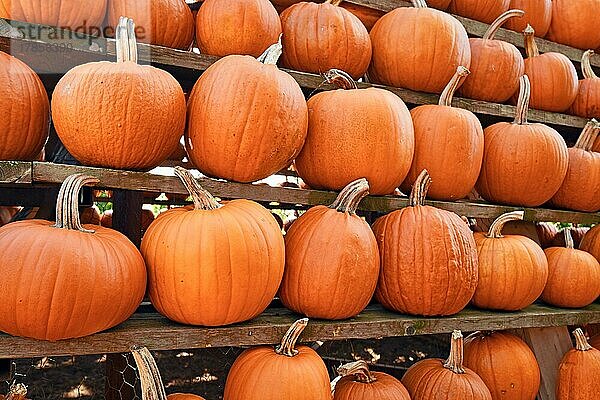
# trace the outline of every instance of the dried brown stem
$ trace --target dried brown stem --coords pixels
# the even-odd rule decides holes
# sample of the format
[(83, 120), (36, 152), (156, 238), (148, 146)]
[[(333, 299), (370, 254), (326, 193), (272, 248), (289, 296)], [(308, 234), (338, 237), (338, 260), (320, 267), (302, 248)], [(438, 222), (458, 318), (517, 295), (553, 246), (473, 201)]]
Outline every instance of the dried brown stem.
[(134, 346), (131, 350), (137, 367), (142, 389), (142, 400), (166, 400), (167, 398), (161, 376), (155, 361), (149, 350), (145, 347), (138, 346)]
[(364, 177), (348, 184), (339, 194), (336, 199), (329, 207), (338, 211), (351, 214), (355, 214), (360, 201), (369, 194), (369, 186), (368, 182)]
[(446, 106), (451, 107), (452, 103), (453, 97), (460, 84), (471, 72), (464, 66), (459, 66), (456, 72), (451, 79), (444, 89), (440, 97), (438, 104), (442, 106)]
[(52, 227), (70, 230), (77, 230), (86, 233), (93, 233), (96, 231), (83, 228), (80, 220), (79, 211), (79, 197), (81, 189), (86, 185), (92, 186), (100, 182), (97, 178), (80, 174), (75, 174), (66, 178), (61, 187), (58, 195), (56, 207), (56, 222)]
[(125, 17), (120, 17), (118, 26), (117, 26), (115, 34), (116, 40), (116, 46), (117, 62), (126, 62), (128, 61), (136, 63), (138, 60), (137, 43), (135, 32), (135, 25), (132, 19)]
[(213, 210), (222, 207), (213, 196), (200, 185), (196, 179), (192, 176), (191, 172), (184, 168), (177, 165), (174, 169), (175, 175), (179, 178), (192, 198), (194, 203), (194, 208), (197, 210)]
[(593, 54), (595, 53), (594, 50), (588, 50), (584, 52), (584, 53), (581, 60), (582, 72), (585, 79), (595, 79), (599, 77), (595, 74), (595, 73), (591, 65), (590, 59)]
[(529, 109), (529, 106), (531, 91), (530, 81), (527, 75), (523, 75), (520, 79), (520, 87), (518, 99), (516, 109), (516, 114), (513, 124), (526, 125), (527, 123), (527, 117)]
[(490, 238), (502, 238), (503, 236), (501, 232), (505, 224), (510, 221), (523, 220), (524, 215), (524, 211), (515, 211), (513, 212), (505, 213), (494, 220), (490, 227), (486, 236)]
[(413, 207), (420, 205), (424, 205), (428, 190), (431, 184), (431, 179), (429, 175), (427, 170), (423, 170), (419, 175), (413, 185), (409, 198), (409, 206)]
[(283, 47), (282, 46), (282, 34), (280, 34), (277, 42), (267, 48), (257, 59), (260, 62), (266, 65), (276, 65), (278, 61), (282, 54)]
[(305, 318), (295, 321), (283, 337), (280, 345), (276, 347), (275, 352), (278, 354), (290, 357), (294, 357), (298, 354), (298, 350), (295, 349), (296, 344), (301, 334), (307, 326), (308, 322), (308, 318)]
[(516, 9), (512, 9), (514, 10), (509, 10), (500, 15), (489, 27), (485, 34), (483, 35), (483, 39), (488, 40), (493, 40), (498, 30), (504, 23), (511, 18), (517, 17), (521, 17), (525, 15), (524, 11)]
[(530, 58), (535, 57), (540, 55), (539, 50), (535, 41), (535, 31), (531, 25), (527, 25), (526, 29), (523, 31), (524, 39), (524, 45), (527, 57)]
[(357, 89), (358, 87), (356, 81), (347, 73), (341, 70), (337, 69), (331, 69), (321, 75), (327, 83), (332, 84), (339, 88), (348, 90), (351, 89)]
[(443, 365), (446, 368), (454, 372), (454, 373), (461, 374), (465, 373), (463, 362), (464, 353), (463, 352), (463, 335), (459, 330), (455, 330), (452, 334), (450, 350), (450, 354), (448, 358)]
[(576, 343), (576, 344), (575, 348), (580, 351), (587, 351), (593, 349), (593, 348), (588, 342), (582, 329), (578, 328), (573, 331), (573, 335), (575, 339)]
[(363, 383), (372, 383), (377, 381), (377, 380), (370, 371), (369, 366), (365, 360), (359, 360), (354, 362), (348, 363), (341, 366), (337, 369), (338, 374), (343, 377), (348, 376), (353, 376), (355, 381)]

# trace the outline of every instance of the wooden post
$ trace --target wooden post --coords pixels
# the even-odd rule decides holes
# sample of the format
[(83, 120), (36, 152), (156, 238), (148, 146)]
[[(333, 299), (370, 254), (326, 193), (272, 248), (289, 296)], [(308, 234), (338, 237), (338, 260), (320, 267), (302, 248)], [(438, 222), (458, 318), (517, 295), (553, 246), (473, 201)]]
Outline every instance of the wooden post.
[(13, 379), (14, 373), (14, 369), (15, 367), (13, 361), (10, 359), (0, 359), (0, 380), (5, 381), (10, 381)]

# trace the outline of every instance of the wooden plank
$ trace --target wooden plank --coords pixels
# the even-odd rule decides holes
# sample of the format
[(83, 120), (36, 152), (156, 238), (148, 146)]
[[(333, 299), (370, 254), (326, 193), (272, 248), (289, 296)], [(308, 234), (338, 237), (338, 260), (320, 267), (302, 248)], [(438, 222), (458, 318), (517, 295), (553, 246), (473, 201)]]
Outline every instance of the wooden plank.
[(32, 162), (8, 161), (0, 161), (0, 184), (32, 183)]
[[(132, 345), (143, 345), (153, 350), (186, 349), (214, 347), (251, 346), (277, 343), (290, 325), (298, 316), (285, 309), (269, 309), (251, 322), (226, 327), (212, 328), (186, 326), (171, 322), (155, 313), (136, 314), (126, 322), (109, 331), (78, 339), (55, 342), (44, 342), (0, 334), (0, 358), (20, 358), (85, 354), (121, 353), (129, 351)], [(343, 321), (312, 320), (302, 337), (303, 342), (334, 340), (363, 339), (448, 333), (458, 328), (466, 332), (480, 330), (499, 330), (546, 326), (580, 325), (585, 323), (600, 322), (600, 303), (578, 310), (558, 309), (540, 305), (533, 305), (523, 311), (510, 313), (498, 313), (467, 309), (454, 316), (439, 318), (428, 318), (400, 315), (384, 310), (378, 306), (372, 306), (355, 318)]]

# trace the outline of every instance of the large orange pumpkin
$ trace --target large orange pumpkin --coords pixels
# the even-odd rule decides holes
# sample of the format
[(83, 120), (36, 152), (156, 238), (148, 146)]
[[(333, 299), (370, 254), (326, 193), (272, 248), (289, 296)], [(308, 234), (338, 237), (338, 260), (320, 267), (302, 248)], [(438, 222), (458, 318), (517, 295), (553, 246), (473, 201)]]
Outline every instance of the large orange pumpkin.
[(505, 223), (523, 219), (523, 211), (516, 211), (499, 216), (491, 225), (487, 234), (481, 233), (475, 233), (475, 241), (477, 245), (479, 265), (479, 281), (472, 302), (475, 306), (485, 309), (516, 311), (531, 305), (541, 294), (545, 287), (548, 276), (548, 263), (541, 247), (528, 237), (517, 235), (502, 235), (502, 229)]
[(514, 123), (502, 122), (487, 127), (484, 131), (484, 155), (481, 173), (476, 185), (477, 192), (486, 200), (496, 203), (520, 206), (537, 207), (550, 200), (560, 187), (566, 175), (568, 166), (568, 153), (566, 143), (557, 131), (540, 123), (527, 123), (527, 117), (530, 89), (529, 79), (526, 74), (520, 79), (521, 88)]
[(590, 63), (590, 57), (594, 54), (594, 50), (588, 50), (583, 53), (581, 64), (581, 68), (584, 79), (579, 81), (579, 86), (578, 93), (571, 107), (571, 112), (575, 115), (586, 118), (600, 118), (600, 79), (595, 73)]
[(490, 24), (502, 14), (509, 9), (510, 0), (451, 0), (448, 11), (452, 13), (478, 21)]
[(573, 333), (576, 341), (576, 345), (574, 349), (569, 350), (563, 357), (560, 364), (557, 378), (556, 395), (556, 400), (597, 400), (600, 392), (600, 378), (600, 350), (595, 349), (588, 343), (582, 330), (578, 327)]
[(564, 229), (566, 247), (551, 247), (545, 250), (548, 261), (549, 271), (548, 280), (541, 297), (544, 302), (554, 306), (568, 308), (581, 308), (593, 303), (600, 295), (600, 264), (592, 255), (582, 250), (576, 250), (569, 229)]
[(596, 225), (589, 230), (584, 236), (578, 248), (591, 254), (600, 262), (600, 225)]
[(523, 32), (524, 36), (525, 49), (527, 57), (525, 60), (525, 73), (529, 78), (531, 82), (531, 93), (530, 106), (535, 109), (554, 112), (564, 112), (568, 110), (573, 103), (577, 95), (579, 84), (577, 73), (573, 64), (566, 56), (560, 53), (552, 52), (540, 54), (535, 41), (535, 32), (529, 24)]
[(47, 94), (41, 81), (35, 72), (19, 59), (0, 51), (0, 82), (6, 82), (0, 86), (0, 134), (0, 160), (21, 160), (28, 161), (36, 159), (43, 147), (48, 137), (49, 125), (49, 103)]
[(473, 99), (498, 103), (502, 103), (510, 99), (519, 88), (519, 78), (524, 74), (524, 63), (522, 55), (514, 45), (504, 41), (494, 39), (498, 29), (507, 21), (512, 18), (519, 17), (525, 14), (520, 10), (510, 10), (499, 16), (490, 26), (482, 38), (470, 38), (471, 54), (471, 73), (460, 88), (461, 95)]
[(551, 200), (550, 204), (562, 208), (585, 212), (595, 212), (600, 210), (600, 153), (592, 152), (592, 147), (600, 131), (600, 124), (595, 119), (586, 124), (584, 129), (574, 147), (568, 149), (569, 159), (568, 171), (564, 180), (560, 188)]
[(262, 179), (288, 166), (299, 153), (305, 141), (308, 125), (308, 113), (305, 98), (297, 82), (287, 73), (279, 70), (276, 65), (281, 52), (281, 43), (269, 47), (259, 61), (253, 57), (233, 55), (222, 58), (207, 69), (196, 83), (190, 97), (188, 109), (188, 129), (186, 133), (186, 149), (192, 163), (203, 172), (212, 176), (240, 182), (250, 182)]
[(438, 200), (455, 200), (464, 198), (472, 191), (480, 172), (484, 148), (483, 129), (477, 117), (471, 112), (464, 109), (452, 107), (452, 100), (455, 90), (469, 73), (467, 68), (460, 66), (440, 97), (438, 105), (422, 105), (411, 110), (415, 133), (415, 152), (410, 170), (401, 187), (407, 194), (422, 170), (426, 169), (431, 176), (432, 182), (428, 192), (428, 197)]
[[(4, 261), (0, 264), (0, 289), (3, 294), (3, 300), (0, 304), (0, 330), (12, 335), (51, 341), (87, 336), (112, 327), (126, 320), (138, 307), (144, 295), (146, 287), (146, 269), (141, 255), (134, 245), (121, 233), (95, 225), (81, 226), (77, 207), (80, 189), (83, 185), (97, 183), (98, 179), (78, 174), (65, 179), (58, 197), (55, 223), (42, 220), (29, 220), (12, 223), (0, 228), (0, 252)], [(39, 275), (41, 264), (45, 273)]]
[(492, 395), (492, 400), (535, 400), (540, 387), (540, 369), (535, 356), (526, 343), (518, 337), (508, 332), (477, 332), (466, 338), (464, 345), (464, 365), (482, 378)]
[(457, 215), (451, 212), (423, 205), (431, 180), (424, 170), (413, 186), (408, 207), (393, 212), (377, 220), (373, 227), (378, 242), (381, 259), (381, 271), (375, 297), (387, 308), (407, 314), (430, 316), (455, 314), (464, 308), (471, 299), (475, 291), (478, 279), (476, 244), (467, 224)]
[(176, 208), (164, 213), (152, 223), (143, 237), (141, 249), (147, 263), (149, 278), (149, 296), (157, 310), (167, 317), (178, 322), (194, 325), (218, 326), (231, 324), (251, 319), (261, 313), (269, 304), (276, 293), (281, 281), (284, 269), (284, 242), (279, 226), (270, 212), (257, 203), (247, 200), (234, 200), (222, 205), (200, 186), (188, 171), (176, 166), (175, 171), (193, 198), (194, 208)]
[(223, 56), (235, 54), (258, 57), (271, 45), (276, 42), (282, 31), (281, 22), (278, 14), (269, 0), (205, 0), (201, 6), (196, 19), (196, 41), (202, 53), (218, 56)]
[(418, 362), (409, 368), (402, 379), (402, 383), (407, 387), (412, 400), (436, 400), (441, 398), (448, 399), (491, 400), (491, 395), (483, 380), (474, 372), (463, 365), (463, 337), (460, 331), (454, 331), (451, 339), (450, 354), (447, 360), (437, 359), (425, 359)]
[(184, 0), (109, 0), (108, 11), (108, 22), (113, 27), (118, 25), (120, 16), (124, 16), (133, 19), (136, 24), (137, 39), (141, 42), (180, 49), (188, 49), (193, 42), (194, 34), (194, 20), (191, 10)]
[(397, 8), (383, 16), (375, 25), (370, 33), (373, 49), (372, 60), (369, 72), (370, 81), (423, 92), (441, 93), (460, 65), (469, 68), (471, 59), (470, 47), (466, 30), (457, 19), (441, 11), (427, 8), (424, 0), (412, 0), (414, 8)]
[(517, 32), (521, 32), (526, 28), (528, 24), (532, 26), (539, 37), (544, 37), (547, 33), (549, 29), (552, 16), (552, 0), (510, 0), (510, 9), (517, 9), (522, 10), (526, 13), (523, 17), (510, 19), (506, 22), (505, 26), (506, 28)]
[(343, 365), (337, 369), (341, 378), (335, 385), (334, 400), (410, 400), (409, 393), (402, 383), (394, 377), (382, 372), (376, 372), (370, 371), (367, 363), (363, 360), (359, 360), (348, 364)]
[(341, 191), (335, 202), (329, 207), (320, 205), (312, 208), (298, 218), (286, 234), (286, 260), (285, 271), (279, 294), (282, 302), (289, 309), (312, 318), (331, 319), (345, 319), (357, 315), (369, 304), (376, 287), (380, 267), (379, 254), (376, 240), (369, 225), (355, 213), (361, 199), (368, 194), (369, 188), (368, 181), (364, 178), (351, 183)]
[(600, 47), (600, 35), (597, 28), (600, 24), (600, 0), (552, 0), (553, 14), (551, 23), (547, 38), (552, 41), (578, 48), (583, 50), (592, 49), (596, 49)]
[[(137, 48), (132, 20), (123, 17), (117, 29), (117, 62), (96, 62), (77, 66), (65, 74), (54, 90), (52, 102), (52, 114), (58, 135), (69, 152), (84, 165), (124, 169), (147, 170), (159, 165), (174, 151), (178, 144), (185, 127), (185, 97), (179, 83), (167, 72), (150, 66), (137, 64)], [(111, 142), (110, 146), (103, 145), (107, 141)]]
[(245, 351), (236, 359), (229, 372), (225, 386), (224, 400), (331, 400), (332, 396), (327, 369), (321, 357), (312, 349), (306, 346), (296, 346), (297, 340), (308, 323), (308, 319), (300, 319), (293, 324), (283, 338), (281, 344), (274, 349), (269, 346), (262, 346), (249, 349)]
[(389, 91), (378, 88), (357, 89), (354, 81), (341, 71), (333, 70), (325, 74), (326, 79), (342, 89), (318, 93), (308, 101), (309, 119), (307, 138), (302, 150), (295, 160), (295, 166), (300, 177), (312, 188), (320, 189), (339, 190), (354, 180), (364, 177), (369, 181), (370, 192), (377, 195), (390, 194), (397, 188), (406, 176), (413, 158), (414, 146), (414, 129), (410, 114), (404, 102), (397, 96)]

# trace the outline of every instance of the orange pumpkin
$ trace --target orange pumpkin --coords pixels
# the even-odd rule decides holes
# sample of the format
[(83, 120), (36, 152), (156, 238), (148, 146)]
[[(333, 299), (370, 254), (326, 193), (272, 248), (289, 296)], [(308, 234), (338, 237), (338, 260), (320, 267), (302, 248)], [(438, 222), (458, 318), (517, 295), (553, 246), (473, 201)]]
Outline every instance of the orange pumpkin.
[(370, 33), (373, 50), (371, 65), (369, 71), (369, 79), (373, 82), (429, 93), (441, 93), (460, 65), (469, 68), (471, 59), (470, 47), (466, 30), (457, 19), (441, 11), (427, 8), (424, 0), (412, 0), (414, 8), (403, 7), (395, 9), (382, 17), (375, 25)]
[(530, 88), (529, 80), (526, 74), (520, 81), (521, 86), (514, 123), (502, 122), (487, 127), (484, 131), (484, 154), (481, 172), (476, 185), (477, 192), (485, 199), (494, 203), (532, 207), (540, 206), (552, 198), (559, 189), (566, 175), (568, 166), (568, 153), (566, 143), (557, 131), (541, 123), (527, 123)]
[(532, 304), (541, 294), (545, 287), (548, 276), (548, 263), (541, 247), (532, 240), (524, 236), (518, 235), (502, 235), (502, 228), (507, 221), (523, 220), (523, 211), (517, 211), (501, 215), (493, 222), (487, 234), (481, 233), (475, 233), (475, 241), (477, 245), (479, 265), (479, 280), (472, 302), (475, 306), (485, 309), (514, 311), (522, 309)]
[(451, 0), (449, 7), (449, 12), (478, 21), (490, 24), (502, 14), (509, 9), (510, 0)]
[(575, 100), (578, 92), (579, 83), (577, 73), (573, 64), (566, 56), (560, 53), (548, 52), (540, 55), (535, 39), (535, 32), (529, 24), (523, 32), (524, 36), (525, 49), (527, 57), (525, 60), (525, 73), (529, 78), (531, 82), (531, 93), (530, 106), (535, 109), (554, 112), (564, 112), (568, 110)]
[(140, 42), (180, 49), (188, 49), (194, 40), (194, 20), (191, 10), (184, 0), (109, 0), (108, 11), (108, 21), (111, 27), (118, 26), (120, 16), (125, 16), (134, 20), (137, 26), (136, 35)]
[(277, 41), (282, 32), (281, 22), (278, 14), (269, 0), (205, 0), (197, 13), (196, 26), (196, 41), (202, 53), (218, 56), (224, 56), (236, 54), (258, 57), (271, 45)]
[(411, 110), (415, 133), (415, 151), (410, 171), (400, 188), (407, 194), (422, 170), (427, 169), (432, 181), (428, 194), (430, 198), (438, 200), (455, 200), (464, 198), (472, 191), (480, 172), (483, 155), (483, 129), (477, 117), (471, 112), (464, 109), (452, 107), (452, 100), (454, 92), (461, 82), (469, 73), (467, 69), (461, 66), (448, 84), (440, 97), (438, 105), (422, 105)]
[(596, 400), (600, 391), (600, 357), (600, 350), (595, 349), (588, 343), (582, 330), (578, 327), (573, 333), (576, 341), (576, 345), (574, 349), (569, 350), (563, 357), (559, 366), (556, 391), (556, 400)]
[(271, 302), (281, 282), (285, 262), (283, 237), (279, 226), (270, 212), (257, 203), (247, 200), (234, 200), (222, 205), (200, 186), (188, 171), (176, 166), (175, 171), (193, 198), (194, 208), (175, 208), (164, 213), (152, 223), (143, 237), (141, 249), (147, 263), (149, 278), (149, 296), (157, 310), (167, 317), (178, 322), (194, 325), (216, 326), (227, 325), (251, 319), (260, 314)]
[(491, 395), (483, 380), (473, 371), (463, 366), (463, 337), (460, 331), (454, 331), (451, 339), (450, 354), (447, 360), (437, 359), (425, 359), (418, 362), (409, 368), (402, 379), (402, 383), (407, 387), (412, 400), (435, 400), (440, 398), (440, 393), (443, 393), (443, 398), (452, 399), (491, 400)]
[(569, 159), (568, 171), (564, 180), (560, 188), (549, 203), (556, 207), (585, 212), (595, 212), (600, 210), (600, 153), (592, 152), (592, 147), (600, 131), (600, 123), (595, 120), (588, 122), (576, 143), (574, 147), (568, 149)]
[[(249, 56), (232, 55), (222, 58), (207, 69), (196, 83), (190, 97), (188, 109), (188, 128), (185, 139), (187, 152), (192, 163), (203, 172), (212, 176), (240, 182), (250, 182), (262, 179), (288, 166), (300, 151), (305, 140), (308, 127), (308, 113), (305, 98), (297, 82), (287, 73), (279, 70), (276, 65), (281, 52), (281, 44), (277, 43), (264, 53), (259, 61)], [(223, 110), (235, 110), (235, 112), (224, 114)], [(221, 88), (217, 97), (215, 87)]]
[(347, 74), (337, 70), (332, 70), (325, 74), (326, 79), (342, 89), (318, 93), (308, 101), (309, 119), (307, 138), (302, 150), (295, 160), (295, 167), (300, 177), (312, 188), (320, 189), (339, 190), (354, 180), (364, 177), (369, 181), (370, 192), (377, 195), (390, 194), (398, 187), (408, 172), (414, 151), (414, 129), (410, 114), (406, 106), (400, 98), (389, 91), (377, 88), (357, 89), (356, 84)]
[(587, 233), (590, 229), (589, 227), (582, 227), (575, 225), (574, 226), (570, 228), (570, 232), (573, 239), (574, 245), (575, 248), (579, 248), (580, 245), (583, 238)]
[(552, 0), (553, 14), (551, 23), (547, 38), (552, 41), (578, 48), (583, 50), (590, 49), (596, 49), (600, 47), (600, 36), (598, 33), (598, 27), (600, 24), (600, 13), (597, 12), (600, 8), (600, 0)]
[[(80, 210), (80, 217), (81, 223), (85, 225), (85, 224), (100, 225), (101, 217), (99, 209), (95, 206), (87, 207)], [(112, 226), (107, 226), (110, 227)]]
[[(47, 94), (41, 81), (35, 72), (19, 59), (0, 51), (0, 82), (8, 83), (0, 86), (0, 134), (0, 160), (17, 160), (30, 161), (36, 159), (40, 153), (48, 137), (49, 127), (49, 103)], [(0, 12), (2, 6), (0, 1)]]
[(470, 38), (471, 54), (471, 73), (460, 88), (460, 92), (463, 96), (473, 99), (498, 103), (502, 103), (510, 99), (519, 88), (519, 78), (524, 74), (524, 62), (520, 51), (513, 45), (505, 41), (493, 39), (498, 29), (511, 18), (523, 16), (524, 12), (520, 10), (510, 10), (499, 16), (490, 26), (482, 38)]
[(338, 6), (342, 0), (328, 0), (324, 3), (302, 2), (293, 5), (285, 10), (281, 15), (283, 34), (283, 48), (282, 65), (292, 69), (314, 73), (322, 73), (334, 68), (343, 70), (356, 79), (365, 74), (370, 63), (372, 50), (368, 31), (359, 19), (350, 12)]
[(593, 255), (596, 259), (600, 261), (600, 225), (596, 225), (589, 230), (584, 236), (579, 247), (580, 249), (589, 253)]
[(7, 224), (11, 222), (12, 218), (18, 213), (20, 209), (19, 207), (5, 206), (0, 206), (0, 227)]
[(508, 332), (477, 332), (466, 338), (464, 345), (464, 365), (480, 376), (490, 391), (493, 400), (535, 400), (540, 387), (540, 370), (535, 356), (526, 343), (518, 337)]
[(279, 294), (282, 302), (289, 309), (312, 318), (331, 319), (346, 319), (359, 314), (369, 303), (374, 293), (380, 269), (378, 246), (370, 226), (355, 213), (361, 199), (369, 193), (368, 181), (364, 178), (351, 183), (341, 191), (335, 202), (329, 207), (320, 205), (312, 208), (298, 218), (285, 236), (286, 252), (286, 260), (285, 271)]
[(582, 250), (574, 249), (574, 244), (569, 229), (564, 229), (566, 248), (558, 247), (551, 247), (545, 250), (548, 261), (549, 271), (548, 280), (541, 297), (544, 302), (554, 306), (566, 308), (581, 308), (593, 303), (600, 295), (600, 264), (592, 255)]
[(401, 382), (392, 376), (382, 372), (371, 372), (367, 363), (363, 360), (353, 362), (343, 365), (337, 369), (341, 378), (335, 385), (334, 400), (410, 400), (409, 393)]
[(586, 118), (600, 118), (600, 80), (592, 68), (590, 62), (590, 57), (594, 54), (594, 50), (588, 50), (583, 53), (581, 63), (582, 71), (584, 79), (579, 81), (579, 86), (578, 93), (571, 107), (571, 112), (575, 115)]
[(538, 236), (540, 240), (540, 244), (543, 249), (550, 247), (552, 247), (554, 241), (558, 233), (558, 229), (557, 229), (555, 224), (547, 222), (540, 222), (536, 224), (536, 229)]
[(245, 351), (236, 359), (229, 372), (225, 386), (223, 400), (331, 400), (332, 398), (327, 368), (319, 355), (312, 348), (305, 346), (296, 346), (297, 340), (308, 323), (308, 319), (300, 319), (293, 324), (283, 338), (281, 344), (274, 349), (269, 346), (262, 346), (249, 349)]
[(385, 307), (405, 314), (430, 316), (455, 314), (463, 309), (471, 299), (475, 291), (478, 279), (476, 244), (467, 224), (457, 215), (451, 212), (424, 205), (427, 190), (432, 181), (424, 170), (415, 182), (410, 197), (408, 207), (398, 210), (378, 219), (373, 227), (379, 246), (381, 261), (381, 270), (376, 295), (377, 300)]
[(343, 1), (339, 6), (349, 11), (357, 17), (363, 24), (368, 31), (370, 31), (374, 25), (385, 13), (385, 12), (367, 7)]
[[(81, 226), (77, 207), (80, 190), (84, 185), (98, 183), (96, 178), (75, 174), (66, 179), (62, 186), (58, 197), (55, 223), (42, 220), (29, 220), (12, 223), (0, 228), (0, 252), (5, 262), (0, 265), (0, 289), (3, 294), (3, 300), (0, 304), (0, 330), (12, 335), (51, 341), (87, 336), (115, 326), (129, 318), (140, 304), (146, 290), (146, 270), (143, 259), (135, 246), (121, 233), (95, 225)], [(41, 264), (45, 267), (43, 277), (38, 273)], [(28, 288), (27, 294), (23, 292), (23, 286)], [(36, 296), (28, 296), (31, 290)]]
[(510, 0), (510, 9), (517, 9), (522, 10), (526, 13), (523, 17), (510, 19), (506, 22), (505, 26), (506, 28), (517, 32), (521, 32), (526, 28), (528, 24), (532, 26), (539, 37), (545, 37), (549, 29), (552, 17), (552, 0)]
[[(86, 165), (123, 169), (146, 170), (159, 165), (174, 151), (178, 144), (185, 127), (185, 97), (179, 83), (167, 72), (150, 66), (137, 64), (137, 48), (132, 20), (123, 17), (116, 33), (117, 39), (117, 62), (96, 62), (77, 66), (65, 74), (54, 90), (52, 102), (52, 114), (58, 135), (69, 152), (78, 160)], [(111, 146), (102, 146), (107, 140), (111, 140)]]

